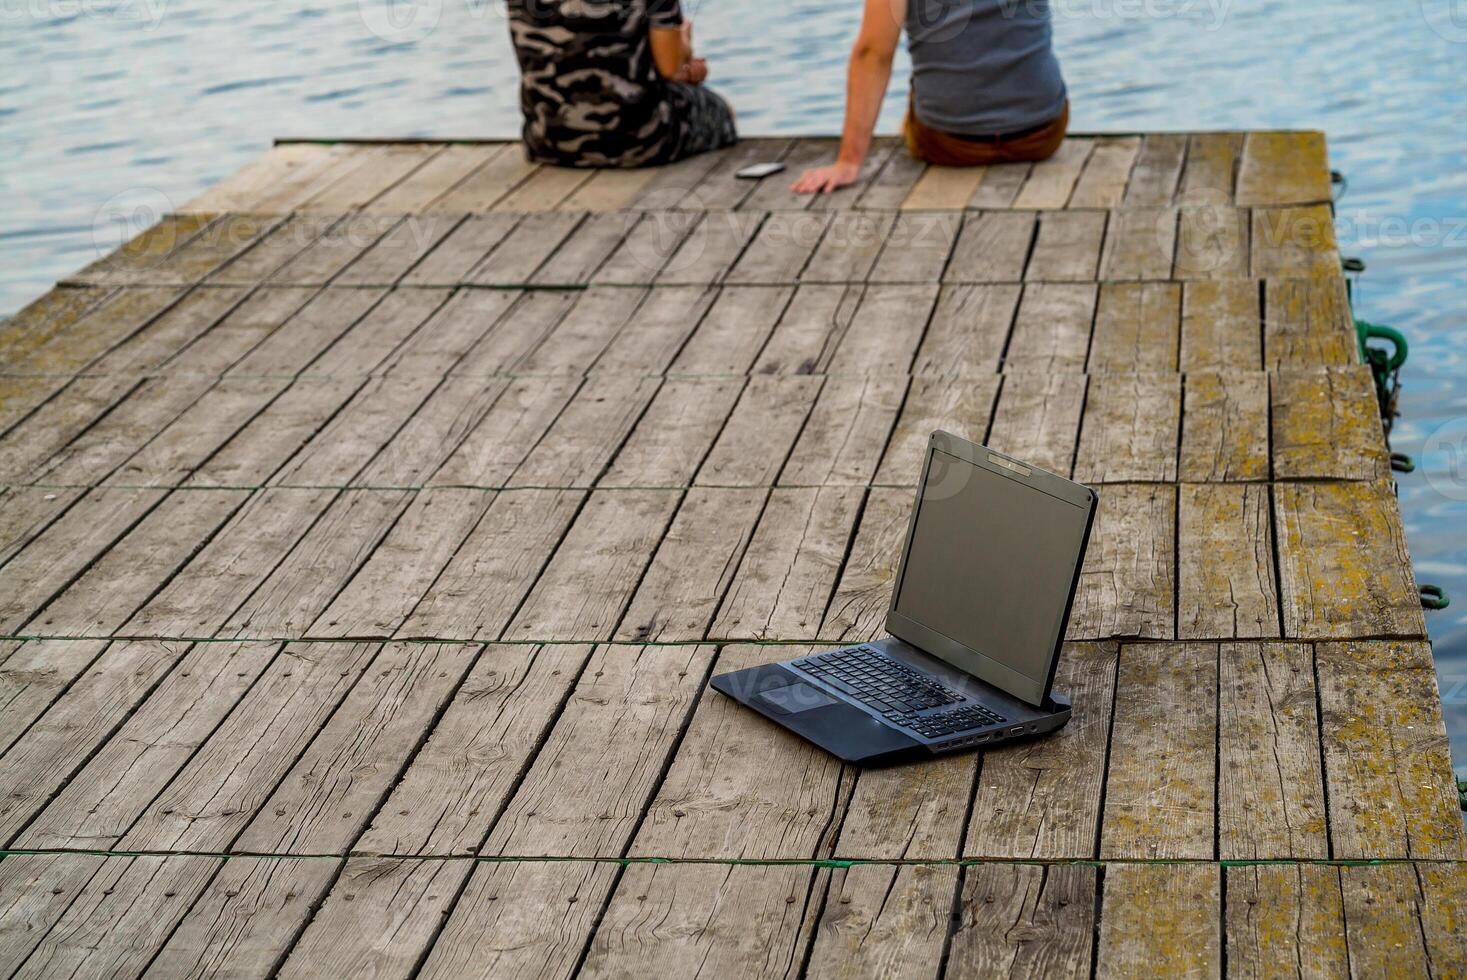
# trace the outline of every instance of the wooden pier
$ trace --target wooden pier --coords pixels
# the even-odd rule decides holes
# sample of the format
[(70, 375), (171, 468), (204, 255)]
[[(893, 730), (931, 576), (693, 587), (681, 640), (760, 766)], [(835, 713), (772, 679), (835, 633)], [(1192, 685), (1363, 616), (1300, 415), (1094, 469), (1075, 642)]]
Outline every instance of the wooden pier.
[[(535, 168), (513, 144), (286, 143), (0, 324), (0, 872), (0, 971), (9, 976), (727, 977), (1460, 976), (1467, 972), (1467, 856), (1435, 677), (1368, 371), (1361, 366), (1333, 233), (1324, 139), (1314, 132), (1073, 137), (1050, 162), (981, 170), (924, 169), (886, 140), (859, 186), (816, 200), (732, 177), (743, 163), (782, 158), (792, 172), (831, 155), (831, 139), (757, 140), (657, 171), (599, 172)], [(857, 772), (705, 689), (710, 673), (879, 634), (925, 437), (940, 426), (1098, 487), (1102, 502), (1058, 677), (1076, 715), (1054, 738), (902, 768)]]

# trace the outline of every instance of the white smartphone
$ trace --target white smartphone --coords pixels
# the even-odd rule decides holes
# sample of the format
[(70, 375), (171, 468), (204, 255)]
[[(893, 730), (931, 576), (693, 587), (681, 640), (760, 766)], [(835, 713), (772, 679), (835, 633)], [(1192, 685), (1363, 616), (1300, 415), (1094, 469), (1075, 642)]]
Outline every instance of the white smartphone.
[(776, 161), (752, 164), (736, 171), (736, 177), (747, 179), (760, 179), (781, 172), (786, 168), (784, 163)]

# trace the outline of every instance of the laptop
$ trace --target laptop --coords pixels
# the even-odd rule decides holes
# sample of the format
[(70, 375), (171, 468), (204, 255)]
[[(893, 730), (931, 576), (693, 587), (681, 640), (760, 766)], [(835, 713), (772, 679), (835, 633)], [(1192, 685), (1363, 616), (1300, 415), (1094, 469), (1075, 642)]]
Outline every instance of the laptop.
[(1070, 699), (1051, 689), (1098, 499), (1092, 489), (943, 431), (932, 433), (886, 620), (887, 638), (715, 676), (711, 687), (849, 762), (864, 765), (886, 764), (1030, 737), (1063, 727), (1071, 715)]

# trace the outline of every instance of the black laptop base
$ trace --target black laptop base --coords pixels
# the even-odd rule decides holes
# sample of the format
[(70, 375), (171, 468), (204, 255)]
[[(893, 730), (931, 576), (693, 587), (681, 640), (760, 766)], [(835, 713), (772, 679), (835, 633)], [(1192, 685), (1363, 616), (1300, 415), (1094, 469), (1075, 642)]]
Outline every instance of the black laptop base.
[[(771, 663), (713, 677), (711, 687), (823, 748), (844, 761), (863, 766), (878, 766), (922, 759), (949, 752), (983, 748), (1049, 732), (1064, 726), (1072, 714), (1068, 698), (1053, 692), (1042, 709), (1028, 705), (977, 679), (965, 676), (962, 688), (974, 699), (999, 709), (1005, 722), (937, 738), (926, 738), (897, 726), (785, 663)], [(902, 661), (928, 658), (893, 638), (873, 644), (889, 653), (888, 646), (903, 648)], [(931, 671), (940, 680), (951, 681), (941, 669)]]

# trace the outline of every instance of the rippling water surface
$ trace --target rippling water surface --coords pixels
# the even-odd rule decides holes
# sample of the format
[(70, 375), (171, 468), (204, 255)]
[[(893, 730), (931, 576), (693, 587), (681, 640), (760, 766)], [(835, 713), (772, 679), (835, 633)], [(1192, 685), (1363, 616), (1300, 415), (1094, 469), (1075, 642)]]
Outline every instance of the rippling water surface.
[[(1460, 0), (1055, 0), (1057, 41), (1072, 95), (1075, 129), (1116, 131), (1307, 126), (1328, 132), (1333, 164), (1350, 178), (1338, 215), (1343, 246), (1370, 264), (1356, 288), (1357, 314), (1404, 329), (1413, 343), (1395, 449), (1424, 454), (1420, 470), (1399, 480), (1417, 576), (1444, 585), (1459, 598), (1456, 606), (1428, 615), (1459, 773), (1467, 774), (1467, 460), (1467, 363), (1453, 339), (1467, 330), (1467, 99), (1461, 63), (1467, 55), (1467, 5)], [(123, 205), (179, 204), (260, 154), (275, 136), (505, 137), (517, 134), (516, 72), (501, 4), (495, 0), (331, 0), (315, 3), (223, 3), (204, 0), (0, 0), (9, 69), (0, 81), (0, 311), (12, 311), (116, 241), (103, 216)], [(745, 133), (833, 133), (841, 126), (844, 57), (857, 22), (858, 0), (686, 0), (717, 87), (735, 103)], [(900, 64), (883, 116), (883, 129), (894, 130), (902, 110), (905, 66)]]

